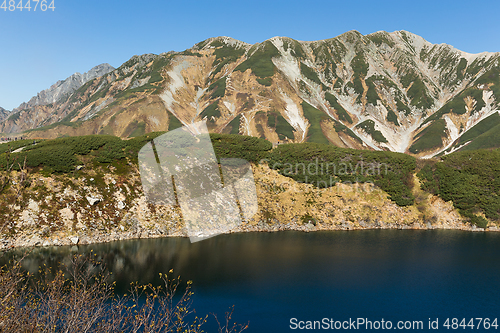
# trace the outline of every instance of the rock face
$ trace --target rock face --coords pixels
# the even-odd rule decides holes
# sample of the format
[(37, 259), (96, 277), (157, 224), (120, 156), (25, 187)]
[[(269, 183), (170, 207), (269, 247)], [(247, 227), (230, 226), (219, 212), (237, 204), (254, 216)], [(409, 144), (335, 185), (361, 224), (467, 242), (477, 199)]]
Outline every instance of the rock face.
[[(350, 31), (332, 39), (309, 42), (299, 41), (284, 37), (277, 37), (252, 45), (227, 37), (210, 38), (185, 51), (135, 56), (116, 69), (104, 75), (110, 68), (95, 71), (95, 77), (69, 95), (61, 92), (64, 84), (74, 88), (69, 79), (40, 94), (22, 107), (18, 115), (0, 123), (0, 132), (10, 132), (41, 128), (28, 136), (52, 138), (60, 136), (99, 133), (128, 137), (154, 131), (163, 131), (204, 119), (212, 132), (236, 133), (264, 137), (274, 143), (312, 141), (346, 147), (406, 152), (420, 156), (431, 156), (446, 151), (500, 145), (500, 140), (494, 135), (500, 131), (500, 53), (469, 54), (445, 44), (433, 45), (421, 37), (405, 31), (378, 32), (364, 36), (356, 31)], [(45, 125), (51, 125), (50, 129), (42, 130)]]
[[(93, 174), (94, 181), (90, 181), (88, 176), (76, 178), (67, 176), (45, 177), (39, 174), (31, 174), (32, 183), (22, 191), (22, 197), (15, 199), (15, 192), (1, 194), (0, 199), (0, 225), (4, 230), (0, 237), (0, 249), (15, 246), (77, 245), (123, 239), (175, 236), (186, 236), (180, 207), (174, 206), (154, 205), (148, 202), (142, 190), (139, 172), (135, 170), (126, 176), (119, 174)], [(452, 204), (430, 194), (422, 195), (418, 205), (400, 207), (390, 200), (386, 193), (370, 184), (339, 184), (327, 189), (318, 189), (309, 184), (299, 183), (279, 174), (265, 165), (253, 165), (253, 170), (258, 200), (258, 212), (231, 232), (260, 231), (299, 230), (306, 232), (318, 230), (346, 230), (374, 228), (423, 229), (433, 228), (473, 230), (462, 218)], [(101, 199), (90, 204), (89, 197)], [(500, 230), (492, 224), (489, 230)], [(417, 180), (414, 191), (419, 191)]]
[(1, 107), (0, 108), (0, 122), (9, 117), (10, 113), (9, 111)]
[[(18, 126), (16, 123), (19, 118), (21, 118), (21, 113), (25, 110), (33, 112), (36, 112), (37, 108), (36, 107), (46, 106), (50, 109), (56, 104), (73, 93), (87, 82), (93, 79), (108, 73), (115, 69), (110, 64), (104, 63), (94, 67), (87, 72), (82, 74), (77, 72), (64, 80), (58, 81), (49, 88), (42, 91), (32, 98), (27, 102), (23, 103), (16, 108), (9, 114), (14, 116), (9, 126), (8, 124), (1, 129), (2, 132), (16, 132), (24, 130), (24, 126)], [(2, 110), (0, 107), (0, 122), (7, 118), (6, 117), (2, 118)]]
[(104, 63), (94, 67), (87, 72), (82, 74), (77, 72), (64, 80), (58, 81), (49, 88), (38, 93), (37, 96), (32, 97), (27, 103), (23, 103), (12, 111), (14, 112), (40, 105), (52, 104), (57, 102), (68, 94), (71, 94), (87, 82), (95, 78), (106, 74), (115, 69), (110, 64)]

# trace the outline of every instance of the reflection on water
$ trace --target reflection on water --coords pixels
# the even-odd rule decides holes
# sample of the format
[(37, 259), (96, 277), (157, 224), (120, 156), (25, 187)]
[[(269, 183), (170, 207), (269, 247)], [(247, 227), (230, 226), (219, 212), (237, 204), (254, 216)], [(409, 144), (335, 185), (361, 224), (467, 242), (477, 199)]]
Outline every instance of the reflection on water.
[[(61, 262), (69, 263), (70, 255), (76, 253), (96, 253), (98, 259), (103, 260), (113, 273), (119, 292), (124, 291), (132, 281), (159, 284), (158, 272), (168, 272), (171, 268), (185, 280), (193, 280), (196, 307), (206, 313), (219, 309), (223, 312), (234, 303), (239, 317), (251, 321), (251, 332), (287, 332), (289, 317), (301, 317), (307, 320), (316, 320), (335, 315), (344, 318), (374, 316), (407, 320), (441, 316), (483, 317), (500, 313), (500, 289), (497, 282), (500, 275), (500, 234), (451, 231), (370, 230), (360, 231), (250, 233), (223, 235), (192, 244), (187, 238), (171, 238), (123, 241), (104, 244), (74, 247), (37, 248), (24, 260), (23, 267), (35, 273), (42, 264), (55, 267)], [(23, 255), (22, 249), (4, 253), (3, 261)]]

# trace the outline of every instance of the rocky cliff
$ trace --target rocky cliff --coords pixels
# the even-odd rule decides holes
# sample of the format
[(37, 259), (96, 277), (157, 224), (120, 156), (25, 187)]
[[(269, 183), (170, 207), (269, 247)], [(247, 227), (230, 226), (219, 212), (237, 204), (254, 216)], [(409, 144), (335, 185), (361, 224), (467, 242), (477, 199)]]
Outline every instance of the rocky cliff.
[(0, 122), (7, 118), (10, 114), (11, 113), (7, 110), (1, 107), (0, 108)]
[[(0, 199), (0, 221), (3, 227), (0, 247), (62, 245), (92, 243), (123, 239), (174, 236), (185, 236), (182, 215), (179, 207), (156, 205), (148, 203), (143, 193), (138, 170), (124, 175), (110, 165), (107, 173), (101, 174), (91, 170), (81, 170), (78, 177), (64, 176), (45, 176), (41, 174), (31, 174), (27, 185), (20, 179), (21, 173), (15, 173), (10, 195), (3, 195)], [(259, 206), (257, 214), (231, 232), (294, 230), (312, 231), (317, 230), (346, 230), (372, 228), (424, 229), (435, 228), (473, 230), (470, 224), (466, 224), (451, 203), (421, 191), (417, 179), (414, 191), (417, 199), (414, 205), (401, 207), (388, 199), (388, 194), (370, 184), (339, 184), (327, 189), (318, 189), (309, 184), (299, 183), (281, 175), (264, 164), (253, 166)], [(488, 230), (499, 230), (497, 226), (493, 225)]]

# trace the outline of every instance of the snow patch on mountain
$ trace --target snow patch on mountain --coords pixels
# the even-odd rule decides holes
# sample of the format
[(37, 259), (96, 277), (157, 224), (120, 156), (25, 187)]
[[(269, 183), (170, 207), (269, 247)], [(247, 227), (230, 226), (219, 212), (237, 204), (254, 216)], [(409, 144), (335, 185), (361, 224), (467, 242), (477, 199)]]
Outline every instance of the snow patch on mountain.
[(250, 123), (252, 119), (252, 115), (249, 113), (243, 113), (241, 114), (243, 121), (243, 133), (241, 134), (251, 136), (252, 134)]
[(277, 40), (275, 45), (280, 51), (282, 55), (280, 58), (276, 57), (272, 59), (273, 63), (278, 69), (280, 71), (286, 76), (291, 83), (296, 84), (302, 77), (299, 63), (296, 58), (291, 55), (291, 50), (284, 51), (282, 47), (282, 42), (283, 41), (279, 40), (280, 43), (277, 42)]
[(233, 114), (235, 113), (236, 109), (235, 105), (232, 102), (228, 101), (224, 100), (226, 101), (223, 101), (223, 103), (229, 111)]
[(163, 101), (167, 108), (172, 112), (172, 104), (177, 102), (174, 97), (178, 89), (185, 86), (185, 82), (181, 72), (191, 66), (187, 60), (183, 60), (178, 64), (174, 66), (171, 70), (166, 73), (170, 78), (170, 83), (160, 95), (160, 97)]
[(454, 142), (459, 136), (459, 130), (451, 119), (448, 114), (447, 114), (442, 117), (444, 118), (446, 125), (447, 130), (448, 128), (449, 134), (449, 138), (451, 142)]
[(301, 141), (304, 141), (308, 124), (307, 120), (302, 117), (299, 109), (292, 99), (285, 94), (281, 93), (283, 99), (286, 104), (285, 113), (291, 126), (302, 133), (302, 137)]
[(193, 116), (192, 123), (194, 122), (196, 117), (200, 114), (203, 108), (203, 107), (200, 106), (200, 99), (208, 88), (204, 88), (198, 87), (198, 89), (196, 93), (195, 100), (190, 105), (196, 109), (196, 114), (194, 118)]

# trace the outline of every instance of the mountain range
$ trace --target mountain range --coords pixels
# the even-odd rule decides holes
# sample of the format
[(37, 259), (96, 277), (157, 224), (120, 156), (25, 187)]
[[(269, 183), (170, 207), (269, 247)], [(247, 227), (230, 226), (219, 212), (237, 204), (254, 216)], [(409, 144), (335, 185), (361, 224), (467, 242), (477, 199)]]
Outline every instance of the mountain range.
[(185, 51), (134, 56), (116, 69), (107, 64), (98, 65), (83, 75), (78, 73), (42, 92), (12, 111), (7, 118), (0, 108), (0, 133), (20, 133), (31, 138), (52, 138), (69, 135), (110, 134), (122, 137), (131, 137), (154, 131), (164, 131), (205, 119), (211, 132), (251, 135), (264, 138), (274, 143), (310, 141), (360, 149), (386, 150), (409, 153), (421, 157), (430, 157), (459, 150), (500, 147), (500, 53), (469, 54), (446, 44), (432, 44), (421, 37), (405, 31), (381, 32), (363, 35), (356, 31), (350, 31), (331, 39), (308, 42), (282, 37), (275, 37), (253, 45), (227, 37), (210, 38)]

